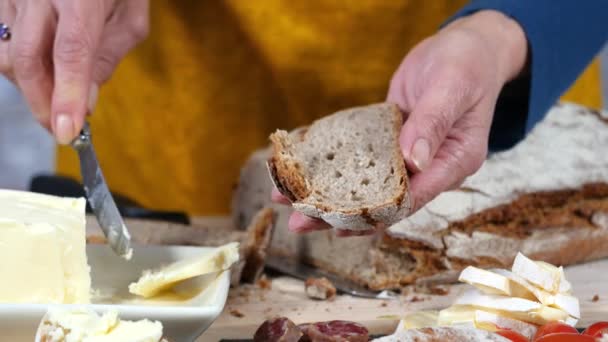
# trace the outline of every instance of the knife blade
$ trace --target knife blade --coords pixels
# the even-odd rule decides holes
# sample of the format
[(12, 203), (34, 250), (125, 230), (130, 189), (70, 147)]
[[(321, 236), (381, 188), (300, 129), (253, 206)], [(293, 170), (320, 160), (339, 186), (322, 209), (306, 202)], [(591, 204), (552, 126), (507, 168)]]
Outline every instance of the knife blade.
[(311, 277), (319, 278), (320, 277), (324, 277), (331, 281), (338, 291), (357, 297), (379, 299), (391, 299), (398, 298), (397, 294), (390, 291), (375, 292), (357, 284), (352, 282), (299, 262), (293, 261), (286, 258), (281, 258), (273, 256), (267, 256), (266, 263), (266, 267), (304, 281)]
[(100, 167), (93, 146), (91, 133), (89, 125), (86, 121), (80, 135), (73, 141), (71, 145), (78, 153), (82, 178), (87, 199), (109, 244), (116, 254), (128, 260), (131, 258), (132, 254), (130, 233), (125, 225), (118, 209), (110, 192)]

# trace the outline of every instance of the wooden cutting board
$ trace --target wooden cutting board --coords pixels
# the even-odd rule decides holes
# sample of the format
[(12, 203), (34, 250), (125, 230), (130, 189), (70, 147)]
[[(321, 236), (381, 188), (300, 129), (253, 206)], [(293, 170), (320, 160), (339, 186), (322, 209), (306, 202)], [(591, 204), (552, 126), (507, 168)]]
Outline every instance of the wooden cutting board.
[[(283, 277), (272, 280), (272, 289), (266, 290), (251, 286), (247, 286), (232, 290), (224, 311), (218, 319), (203, 335), (199, 341), (211, 342), (223, 339), (250, 339), (259, 325), (266, 319), (276, 315), (285, 316), (297, 323), (340, 319), (355, 321), (365, 325), (373, 335), (391, 334), (399, 321), (382, 317), (381, 316), (399, 316), (420, 310), (437, 309), (449, 306), (458, 295), (467, 287), (463, 285), (450, 286), (448, 295), (436, 296), (414, 293), (392, 300), (382, 300), (355, 298), (348, 296), (339, 296), (333, 301), (316, 301), (308, 299), (305, 295), (303, 282), (290, 278)], [(600, 320), (608, 320), (608, 259), (566, 268), (566, 276), (572, 283), (575, 295), (580, 299), (582, 317), (578, 327), (583, 327)]]
[[(390, 319), (382, 316), (400, 316), (420, 310), (439, 309), (449, 306), (466, 287), (465, 285), (450, 285), (448, 295), (434, 296), (412, 292), (393, 300), (383, 300), (356, 298), (349, 296), (339, 296), (332, 301), (317, 301), (309, 299), (304, 295), (304, 282), (288, 277), (273, 278), (270, 290), (251, 285), (247, 285), (231, 290), (224, 312), (201, 337), (198, 341), (211, 342), (227, 339), (250, 339), (259, 325), (265, 320), (274, 316), (285, 316), (298, 323), (333, 320), (351, 320), (363, 324), (375, 335), (391, 334), (399, 321), (394, 318)], [(229, 218), (198, 218), (193, 221), (192, 226), (186, 226), (156, 222), (136, 220), (128, 220), (127, 224), (135, 241), (140, 243), (161, 244), (187, 244), (199, 245), (219, 230), (224, 230), (227, 234), (233, 230)], [(584, 327), (596, 321), (608, 319), (608, 259), (567, 267), (566, 275), (573, 285), (574, 293), (580, 300), (582, 317), (578, 327)], [(98, 240), (102, 233), (91, 218), (87, 230), (87, 236), (92, 241)]]

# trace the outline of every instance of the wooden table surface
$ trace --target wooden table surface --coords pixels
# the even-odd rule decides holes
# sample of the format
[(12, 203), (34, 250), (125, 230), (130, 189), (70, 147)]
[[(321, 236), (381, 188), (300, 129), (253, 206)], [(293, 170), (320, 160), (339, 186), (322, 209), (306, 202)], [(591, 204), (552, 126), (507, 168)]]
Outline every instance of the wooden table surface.
[[(356, 321), (366, 326), (372, 334), (390, 334), (399, 322), (395, 319), (388, 319), (381, 316), (402, 316), (407, 313), (422, 310), (443, 308), (449, 306), (458, 295), (465, 289), (467, 285), (455, 285), (450, 287), (447, 295), (435, 296), (417, 293), (412, 290), (410, 294), (391, 300), (354, 298), (350, 296), (339, 296), (333, 301), (316, 301), (308, 299), (305, 295), (303, 282), (287, 277), (272, 279), (272, 289), (263, 289), (253, 286), (245, 286), (231, 291), (225, 310), (219, 318), (201, 337), (199, 341), (211, 342), (223, 339), (250, 339), (259, 325), (266, 319), (276, 315), (285, 316), (297, 323), (340, 319)], [(608, 320), (608, 259), (566, 268), (566, 277), (572, 282), (574, 293), (580, 300), (582, 318), (578, 326), (583, 327), (600, 320)], [(594, 302), (594, 296), (599, 297)]]
[[(265, 320), (274, 316), (285, 316), (298, 323), (333, 320), (351, 320), (365, 325), (372, 334), (384, 335), (393, 332), (399, 320), (383, 318), (382, 316), (402, 316), (408, 313), (420, 310), (439, 309), (450, 306), (454, 299), (465, 289), (465, 285), (454, 285), (449, 287), (449, 293), (441, 296), (433, 296), (409, 291), (409, 294), (392, 300), (367, 299), (348, 296), (339, 296), (332, 301), (317, 301), (309, 299), (305, 296), (303, 282), (289, 277), (273, 278), (271, 289), (264, 289), (251, 285), (247, 285), (231, 290), (224, 312), (201, 337), (198, 341), (211, 342), (227, 339), (250, 339), (259, 325)], [(573, 284), (574, 294), (580, 301), (582, 317), (579, 323), (579, 328), (600, 320), (608, 320), (608, 259), (566, 267), (566, 277)], [(138, 220), (128, 220), (128, 225), (135, 241), (156, 244), (179, 244), (186, 240), (195, 244), (203, 244), (207, 235), (204, 231), (218, 229), (231, 230), (230, 218), (223, 217), (194, 219), (191, 226), (186, 226)], [(93, 220), (88, 220), (87, 236), (91, 237), (100, 236), (101, 232)]]

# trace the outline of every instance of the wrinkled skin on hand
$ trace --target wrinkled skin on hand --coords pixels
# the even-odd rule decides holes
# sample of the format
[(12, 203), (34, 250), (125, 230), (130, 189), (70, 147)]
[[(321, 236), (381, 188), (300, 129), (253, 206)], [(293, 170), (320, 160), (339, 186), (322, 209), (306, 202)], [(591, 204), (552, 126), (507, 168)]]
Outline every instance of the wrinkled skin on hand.
[(54, 134), (59, 143), (67, 144), (77, 135), (83, 125), (85, 116), (93, 111), (99, 86), (109, 79), (116, 66), (125, 54), (148, 35), (148, 0), (0, 0), (1, 21), (10, 27), (12, 34), (10, 41), (0, 42), (0, 72), (20, 89), (37, 120)]

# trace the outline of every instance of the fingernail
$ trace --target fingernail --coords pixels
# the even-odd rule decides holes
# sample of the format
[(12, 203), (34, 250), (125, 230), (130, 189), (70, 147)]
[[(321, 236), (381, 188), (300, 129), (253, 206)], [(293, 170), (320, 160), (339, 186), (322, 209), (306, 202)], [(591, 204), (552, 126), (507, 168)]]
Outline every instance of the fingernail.
[(97, 84), (93, 83), (90, 88), (89, 93), (89, 95), (87, 104), (88, 114), (92, 114), (93, 113), (96, 106), (97, 101), (98, 97), (99, 88)]
[(54, 130), (55, 136), (59, 144), (65, 145), (70, 144), (73, 139), (75, 135), (74, 130), (74, 124), (72, 118), (67, 114), (58, 114), (55, 120), (55, 126)]
[(415, 143), (411, 151), (412, 161), (418, 169), (419, 171), (423, 171), (428, 165), (430, 156), (430, 145), (428, 141), (423, 138), (419, 138)]

